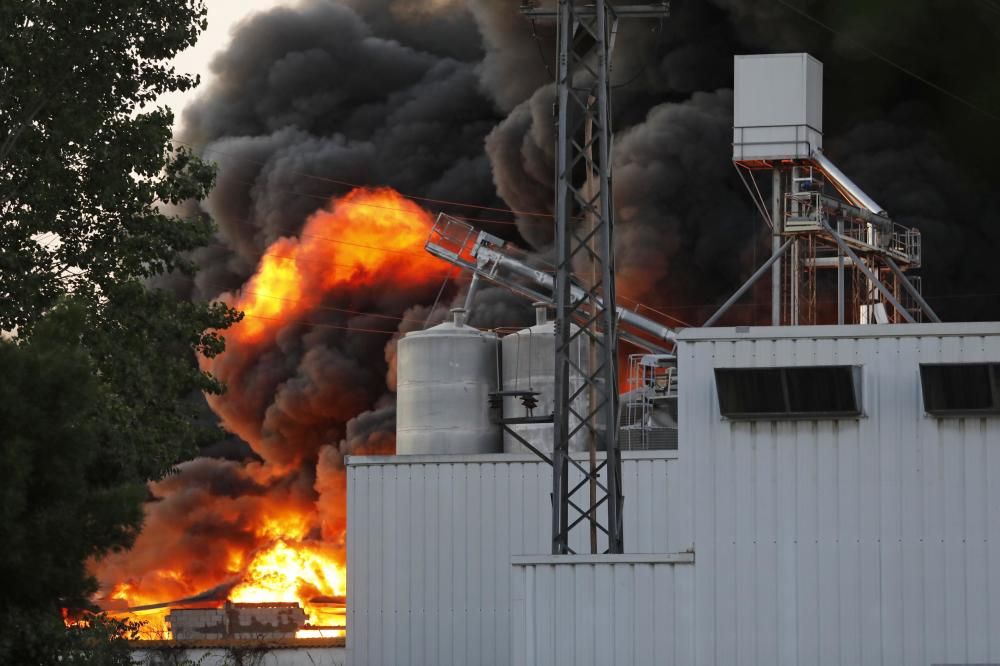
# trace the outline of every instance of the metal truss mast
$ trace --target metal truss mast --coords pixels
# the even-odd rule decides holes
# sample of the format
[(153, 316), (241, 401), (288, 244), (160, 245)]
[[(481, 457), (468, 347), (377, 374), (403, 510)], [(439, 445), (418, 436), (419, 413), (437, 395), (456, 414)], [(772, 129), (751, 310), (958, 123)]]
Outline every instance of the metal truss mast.
[[(606, 534), (609, 553), (623, 553), (621, 463), (617, 429), (617, 325), (613, 247), (613, 214), (611, 160), (611, 59), (620, 18), (664, 17), (668, 12), (667, 3), (616, 5), (605, 0), (559, 0), (555, 10), (539, 8), (528, 2), (521, 10), (532, 19), (556, 19), (558, 40), (557, 78), (558, 140), (556, 159), (556, 237), (557, 265), (555, 277), (556, 329), (556, 359), (553, 468), (553, 554), (570, 554), (569, 532), (583, 523), (591, 527), (591, 551), (596, 551), (598, 529)], [(570, 486), (569, 465), (582, 466), (568, 455), (570, 442), (581, 430), (589, 441), (590, 463), (583, 482)], [(572, 352), (583, 343), (589, 350), (589, 363), (583, 363)], [(597, 450), (606, 452), (603, 462), (597, 463)], [(606, 521), (597, 518), (603, 504)]]

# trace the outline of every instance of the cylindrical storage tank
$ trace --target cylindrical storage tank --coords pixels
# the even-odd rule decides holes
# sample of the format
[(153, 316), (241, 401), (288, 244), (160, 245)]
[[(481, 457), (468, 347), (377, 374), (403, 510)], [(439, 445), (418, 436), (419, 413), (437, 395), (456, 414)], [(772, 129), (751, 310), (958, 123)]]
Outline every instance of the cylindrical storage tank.
[(498, 342), (495, 334), (464, 325), (465, 310), (452, 310), (453, 320), (428, 329), (409, 333), (397, 343), (397, 413), (396, 448), (399, 455), (426, 454), (471, 454), (496, 453), (501, 450), (500, 428), (490, 418), (489, 394), (497, 390), (498, 376)]
[[(504, 419), (521, 417), (553, 415), (554, 407), (555, 379), (555, 326), (553, 321), (547, 321), (546, 304), (536, 303), (536, 325), (510, 334), (501, 340), (504, 391), (537, 391), (537, 405), (530, 413), (518, 396), (505, 396), (503, 404)], [(517, 424), (507, 426), (541, 451), (553, 451), (554, 424), (550, 422), (538, 424)], [(589, 367), (587, 344), (582, 336), (572, 344), (574, 362), (581, 367)], [(530, 451), (513, 434), (503, 432), (503, 451), (510, 453), (521, 453)], [(570, 441), (570, 451), (582, 451), (588, 449), (587, 432), (585, 428), (578, 431)], [(574, 411), (580, 414), (588, 413), (589, 394), (584, 390), (574, 402)], [(580, 374), (571, 368), (570, 393), (576, 391), (584, 382)], [(580, 422), (571, 415), (570, 428), (575, 428)]]

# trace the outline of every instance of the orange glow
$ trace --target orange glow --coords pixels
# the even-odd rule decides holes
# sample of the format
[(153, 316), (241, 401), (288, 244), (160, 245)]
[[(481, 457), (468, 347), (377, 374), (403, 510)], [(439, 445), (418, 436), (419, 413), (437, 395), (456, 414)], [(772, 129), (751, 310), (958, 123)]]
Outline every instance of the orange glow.
[[(308, 627), (297, 632), (297, 638), (326, 638), (342, 636), (344, 631), (332, 627), (343, 627), (346, 619), (344, 605), (335, 601), (342, 600), (346, 592), (346, 570), (336, 559), (333, 552), (321, 542), (279, 538), (251, 556), (249, 562), (239, 573), (240, 581), (229, 593), (228, 600), (237, 603), (298, 602), (306, 613)], [(165, 620), (170, 611), (169, 607), (138, 611), (117, 610), (112, 607), (107, 611), (110, 617), (143, 623), (137, 638), (163, 640), (172, 638)], [(157, 599), (138, 593), (126, 582), (116, 587), (108, 597), (131, 607), (164, 602), (170, 599)], [(235, 567), (241, 564), (244, 556), (240, 553), (230, 554), (229, 565)], [(291, 533), (298, 530), (297, 517), (291, 517)], [(203, 602), (197, 606), (221, 606), (221, 601)], [(80, 621), (67, 618), (67, 626)]]
[(238, 293), (224, 296), (223, 300), (246, 314), (244, 320), (225, 333), (226, 337), (240, 343), (254, 343), (267, 339), (272, 332), (318, 306), (325, 294), (339, 287), (359, 287), (381, 278), (390, 278), (404, 282), (425, 282), (429, 275), (441, 274), (441, 263), (421, 249), (433, 222), (430, 214), (392, 189), (357, 189), (331, 203), (329, 207), (311, 215), (298, 239), (284, 237), (273, 243), (258, 265), (257, 271)]
[[(345, 617), (346, 570), (343, 560), (343, 516), (334, 510), (332, 519), (320, 516), (315, 499), (296, 493), (277, 482), (275, 490), (261, 496), (204, 497), (205, 502), (190, 501), (189, 522), (232, 525), (242, 538), (227, 540), (220, 537), (203, 560), (190, 556), (170, 560), (160, 545), (169, 540), (184, 541), (187, 527), (184, 520), (149, 520), (132, 551), (111, 556), (95, 566), (120, 575), (103, 577), (115, 582), (104, 603), (110, 615), (150, 623), (143, 638), (170, 638), (165, 622), (169, 607), (129, 613), (128, 608), (182, 601), (219, 587), (219, 596), (195, 605), (217, 607), (227, 600), (236, 603), (296, 602), (306, 611), (307, 625), (296, 634), (301, 638), (342, 636)], [(212, 359), (200, 358), (201, 367), (226, 381), (226, 367), (239, 367), (239, 359), (265, 353), (286, 326), (300, 322), (323, 324), (318, 314), (331, 303), (349, 303), (354, 293), (380, 295), (393, 286), (422, 287), (436, 283), (449, 271), (422, 248), (434, 221), (429, 213), (390, 188), (356, 189), (309, 216), (299, 235), (277, 239), (262, 256), (252, 277), (238, 290), (220, 297), (246, 317), (224, 333), (228, 352)], [(290, 462), (271, 460), (252, 426), (243, 427), (242, 416), (225, 407), (239, 404), (239, 382), (232, 383), (226, 397), (208, 396), (209, 403), (229, 430), (244, 438), (264, 461), (240, 467), (240, 478), (260, 487), (270, 486), (310, 461), (306, 453)], [(346, 500), (342, 478), (323, 484), (323, 500), (342, 507)], [(157, 495), (165, 497), (178, 491), (180, 481), (169, 478), (152, 485)], [(396, 321), (378, 327), (394, 332)]]
[(264, 550), (256, 554), (244, 574), (243, 581), (230, 592), (229, 599), (235, 603), (297, 602), (304, 608), (310, 625), (324, 625), (325, 621), (321, 616), (321, 612), (312, 605), (311, 600), (316, 597), (344, 596), (346, 592), (346, 572), (319, 543), (303, 542), (292, 544), (279, 540)]

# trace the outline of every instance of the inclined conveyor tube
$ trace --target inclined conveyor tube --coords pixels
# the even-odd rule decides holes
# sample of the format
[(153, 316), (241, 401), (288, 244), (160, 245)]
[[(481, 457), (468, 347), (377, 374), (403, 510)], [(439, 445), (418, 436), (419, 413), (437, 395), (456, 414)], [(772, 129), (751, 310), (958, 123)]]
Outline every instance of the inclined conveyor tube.
[[(546, 272), (533, 268), (487, 245), (479, 244), (474, 252), (480, 269), (484, 269), (491, 264), (500, 267), (525, 278), (546, 289), (554, 295), (555, 290), (554, 277)], [(621, 322), (652, 337), (656, 340), (676, 345), (676, 331), (625, 308), (617, 305), (616, 311)], [(584, 291), (575, 285), (571, 285), (571, 296), (575, 301), (584, 298)]]
[(814, 149), (812, 153), (811, 158), (817, 165), (836, 185), (859, 205), (877, 215), (886, 216), (885, 210), (852, 181), (837, 167), (830, 161), (820, 149)]

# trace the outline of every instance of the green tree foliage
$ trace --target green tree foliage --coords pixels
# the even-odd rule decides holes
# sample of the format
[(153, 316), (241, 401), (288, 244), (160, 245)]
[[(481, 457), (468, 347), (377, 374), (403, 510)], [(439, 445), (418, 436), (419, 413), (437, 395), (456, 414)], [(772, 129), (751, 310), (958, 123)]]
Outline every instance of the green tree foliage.
[(211, 357), (224, 347), (217, 332), (235, 319), (234, 313), (221, 305), (193, 304), (145, 286), (149, 279), (170, 271), (191, 272), (185, 253), (204, 244), (214, 231), (208, 218), (170, 213), (187, 200), (204, 197), (214, 182), (214, 169), (186, 150), (171, 147), (172, 112), (164, 108), (148, 108), (161, 93), (190, 88), (196, 80), (174, 71), (167, 60), (193, 43), (204, 26), (205, 8), (200, 0), (105, 0), (68, 3), (57, 0), (16, 0), (0, 4), (0, 141), (0, 328), (29, 338), (37, 321), (68, 293), (88, 304), (84, 341), (111, 390), (107, 412), (109, 425), (129, 431), (135, 446), (116, 461), (143, 477), (160, 477), (182, 452), (191, 452), (200, 434), (191, 426), (190, 403), (179, 398), (194, 390), (219, 391), (218, 384), (191, 364), (190, 348)]
[[(185, 255), (208, 240), (214, 230), (208, 218), (180, 215), (184, 202), (204, 197), (214, 183), (214, 169), (188, 151), (171, 146), (172, 112), (152, 105), (163, 92), (189, 89), (197, 81), (175, 71), (168, 63), (177, 52), (193, 44), (206, 23), (203, 0), (10, 0), (0, 3), (0, 245), (0, 330), (15, 334), (0, 349), (2, 408), (0, 424), (0, 565), (0, 608), (53, 614), (61, 605), (83, 602), (93, 589), (83, 567), (86, 558), (129, 545), (140, 524), (144, 481), (161, 477), (216, 431), (196, 426), (190, 397), (195, 391), (219, 392), (223, 387), (196, 365), (192, 351), (210, 357), (224, 350), (220, 333), (240, 316), (221, 304), (193, 303), (149, 286), (158, 275), (194, 270)], [(4, 625), (0, 617), (0, 662), (7, 663), (2, 652)]]
[(141, 503), (146, 491), (138, 479), (105, 466), (106, 453), (122, 443), (109, 441), (103, 410), (109, 391), (98, 376), (95, 364), (80, 342), (86, 319), (86, 308), (77, 303), (56, 309), (36, 325), (30, 340), (19, 343), (0, 341), (0, 365), (4, 370), (4, 381), (0, 382), (0, 432), (4, 433), (0, 453), (0, 544), (0, 664), (116, 663), (108, 658), (98, 662), (95, 655), (109, 656), (108, 630), (118, 636), (127, 628), (98, 621), (89, 629), (66, 630), (62, 624), (59, 607), (84, 608), (94, 587), (85, 570), (85, 560), (128, 544), (141, 521)]

